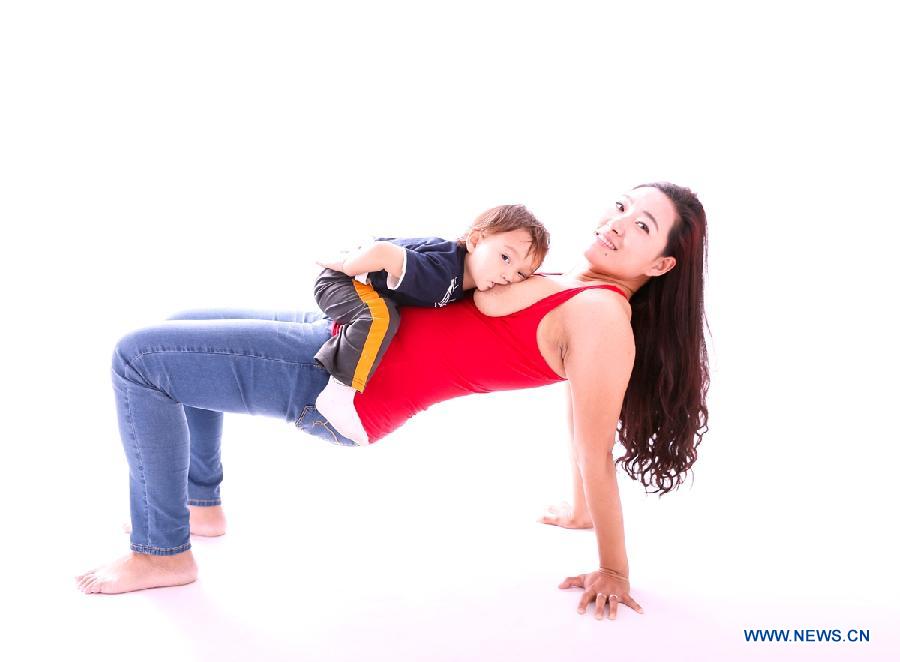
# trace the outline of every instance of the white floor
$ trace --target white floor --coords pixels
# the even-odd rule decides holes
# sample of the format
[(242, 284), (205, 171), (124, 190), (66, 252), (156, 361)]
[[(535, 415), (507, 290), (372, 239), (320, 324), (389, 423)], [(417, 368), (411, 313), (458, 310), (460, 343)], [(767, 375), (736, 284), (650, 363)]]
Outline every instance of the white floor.
[[(580, 591), (556, 588), (564, 577), (596, 568), (594, 533), (549, 527), (535, 522), (545, 504), (568, 496), (564, 438), (553, 434), (550, 420), (535, 422), (536, 438), (504, 437), (502, 414), (559, 405), (560, 391), (552, 388), (444, 404), (369, 450), (334, 448), (277, 420), (233, 415), (226, 417), (224, 494), (230, 529), (223, 538), (193, 540), (201, 575), (194, 585), (115, 596), (84, 596), (75, 589), (73, 575), (127, 551), (127, 536), (119, 529), (127, 510), (123, 465), (115, 438), (96, 441), (46, 473), (49, 480), (68, 481), (72, 498), (61, 504), (53, 527), (51, 505), (22, 499), (12, 515), (28, 544), (12, 551), (6, 599), (8, 630), (0, 647), (15, 652), (15, 659), (50, 659), (81, 650), (80, 659), (107, 660), (489, 660), (633, 660), (810, 659), (898, 659), (895, 548), (882, 547), (874, 530), (867, 542), (802, 526), (804, 518), (765, 496), (718, 490), (709, 462), (692, 489), (656, 501), (621, 476), (634, 595), (646, 612), (641, 616), (624, 607), (615, 622), (575, 613)], [(869, 629), (870, 641), (859, 643), (746, 642), (744, 629)], [(478, 436), (432, 436), (466, 415), (480, 422)], [(780, 507), (789, 527), (771, 520)]]

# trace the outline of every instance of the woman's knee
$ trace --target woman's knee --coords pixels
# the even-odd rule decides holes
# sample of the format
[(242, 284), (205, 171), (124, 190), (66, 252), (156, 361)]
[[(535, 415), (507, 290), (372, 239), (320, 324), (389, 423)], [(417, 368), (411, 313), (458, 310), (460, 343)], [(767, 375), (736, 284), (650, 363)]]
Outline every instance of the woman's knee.
[(209, 318), (209, 311), (205, 311), (198, 309), (189, 309), (185, 310), (179, 311), (165, 318), (167, 321), (176, 320), (200, 320)]
[(159, 344), (158, 327), (145, 327), (128, 332), (117, 341), (112, 354), (112, 369), (119, 374), (124, 376), (129, 370), (135, 370), (135, 365), (142, 355), (153, 351), (153, 347)]
[(279, 312), (261, 309), (253, 309), (226, 307), (220, 308), (212, 308), (190, 309), (179, 311), (167, 317), (165, 321), (180, 320), (206, 320), (239, 319), (270, 320), (275, 321), (279, 318)]

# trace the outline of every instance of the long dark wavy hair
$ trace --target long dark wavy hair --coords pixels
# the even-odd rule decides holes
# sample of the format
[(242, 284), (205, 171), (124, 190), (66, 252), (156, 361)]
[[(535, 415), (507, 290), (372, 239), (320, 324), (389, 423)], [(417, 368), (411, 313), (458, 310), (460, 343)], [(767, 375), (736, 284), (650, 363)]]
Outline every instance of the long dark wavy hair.
[(697, 448), (708, 430), (706, 398), (709, 385), (709, 370), (704, 328), (708, 328), (704, 311), (704, 279), (707, 254), (707, 227), (705, 210), (697, 197), (690, 189), (667, 182), (652, 182), (634, 188), (655, 187), (671, 200), (678, 214), (662, 255), (675, 257), (677, 265), (664, 275), (650, 278), (631, 298), (632, 322), (636, 349), (634, 366), (624, 399), (617, 431), (626, 453), (615, 461), (622, 464), (630, 477), (641, 482), (645, 489), (655, 485), (660, 496), (678, 488), (697, 458)]

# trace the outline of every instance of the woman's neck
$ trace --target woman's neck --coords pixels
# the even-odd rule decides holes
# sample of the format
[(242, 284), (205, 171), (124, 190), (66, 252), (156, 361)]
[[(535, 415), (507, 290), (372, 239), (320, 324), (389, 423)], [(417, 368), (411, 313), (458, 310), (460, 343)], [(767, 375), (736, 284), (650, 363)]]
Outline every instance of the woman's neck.
[(605, 284), (614, 285), (621, 289), (626, 295), (629, 300), (633, 295), (646, 280), (639, 282), (634, 279), (624, 279), (602, 273), (592, 270), (587, 263), (583, 263), (562, 275), (567, 279), (577, 282), (587, 284)]

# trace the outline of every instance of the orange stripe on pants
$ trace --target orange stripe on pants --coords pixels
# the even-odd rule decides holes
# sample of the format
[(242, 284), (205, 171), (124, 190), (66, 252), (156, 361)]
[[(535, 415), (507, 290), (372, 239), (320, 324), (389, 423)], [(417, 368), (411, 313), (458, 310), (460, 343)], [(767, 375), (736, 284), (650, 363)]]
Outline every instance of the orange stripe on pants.
[(362, 392), (372, 368), (373, 364), (382, 345), (388, 328), (389, 314), (386, 306), (380, 294), (370, 285), (361, 283), (354, 279), (353, 284), (359, 297), (368, 307), (372, 317), (372, 324), (368, 332), (352, 381), (352, 387), (358, 391)]

